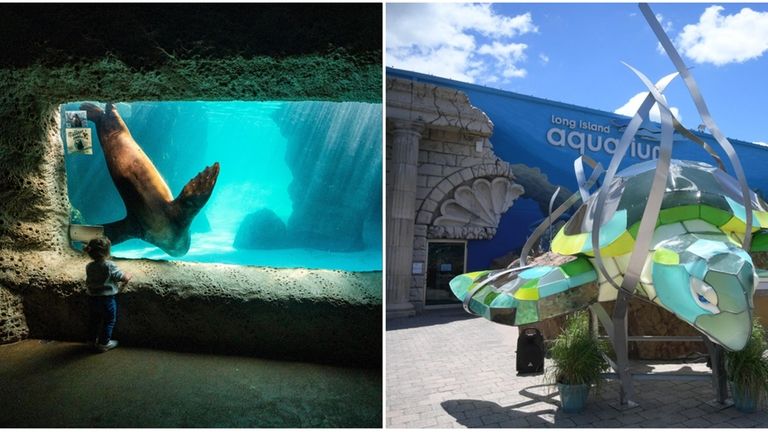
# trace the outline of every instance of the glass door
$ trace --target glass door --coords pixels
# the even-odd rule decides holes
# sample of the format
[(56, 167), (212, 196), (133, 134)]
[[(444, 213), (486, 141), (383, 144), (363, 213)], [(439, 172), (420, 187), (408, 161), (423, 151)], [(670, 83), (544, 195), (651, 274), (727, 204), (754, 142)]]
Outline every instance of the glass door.
[(458, 304), (459, 300), (454, 296), (450, 289), (449, 284), (450, 280), (456, 276), (465, 272), (466, 256), (466, 241), (428, 241), (427, 273), (425, 301), (425, 306), (447, 305), (452, 304)]

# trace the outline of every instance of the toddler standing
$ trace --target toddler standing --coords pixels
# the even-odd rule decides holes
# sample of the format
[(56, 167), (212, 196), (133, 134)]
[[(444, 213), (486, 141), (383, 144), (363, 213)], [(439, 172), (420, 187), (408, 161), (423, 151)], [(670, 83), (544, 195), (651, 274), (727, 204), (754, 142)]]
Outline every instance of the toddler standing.
[(84, 249), (93, 260), (86, 267), (86, 283), (89, 300), (89, 342), (94, 344), (95, 351), (105, 352), (117, 346), (119, 342), (111, 339), (117, 316), (117, 304), (116, 295), (118, 291), (118, 283), (122, 282), (127, 283), (132, 277), (122, 271), (110, 259), (111, 242), (106, 238), (91, 239)]

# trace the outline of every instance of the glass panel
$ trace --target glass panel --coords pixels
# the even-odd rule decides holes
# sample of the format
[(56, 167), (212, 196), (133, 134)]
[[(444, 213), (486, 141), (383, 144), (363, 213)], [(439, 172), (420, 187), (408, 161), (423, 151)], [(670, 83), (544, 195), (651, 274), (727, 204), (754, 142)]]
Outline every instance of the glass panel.
[(454, 304), (459, 302), (450, 289), (449, 283), (451, 279), (465, 272), (465, 264), (466, 243), (462, 242), (429, 242), (428, 247), (428, 261), (426, 291), (426, 305)]
[[(61, 105), (62, 139), (65, 148), (71, 223), (104, 226), (114, 245), (111, 251), (115, 257), (208, 262), (281, 267), (321, 268), (357, 271), (382, 270), (381, 218), (382, 104), (347, 102), (142, 102), (115, 104), (117, 114), (110, 114), (105, 103), (92, 104), (105, 114), (86, 112), (79, 101)], [(204, 180), (193, 185), (195, 176), (218, 162), (220, 169), (208, 199)], [(197, 192), (182, 200), (188, 184)], [(130, 134), (109, 134), (111, 128)], [(100, 121), (102, 144), (95, 118)], [(123, 119), (125, 127), (114, 118)], [(83, 244), (73, 243), (78, 250)]]

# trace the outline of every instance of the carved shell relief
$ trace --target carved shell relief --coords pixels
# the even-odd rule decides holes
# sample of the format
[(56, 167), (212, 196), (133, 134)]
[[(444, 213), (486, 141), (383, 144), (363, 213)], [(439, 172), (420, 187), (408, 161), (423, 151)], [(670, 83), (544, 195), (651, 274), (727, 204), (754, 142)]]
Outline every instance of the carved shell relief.
[(501, 216), (524, 191), (523, 186), (511, 182), (508, 178), (498, 177), (490, 181), (486, 179), (477, 179), (470, 185), (462, 185), (455, 189), (453, 198), (444, 201), (440, 208), (440, 216), (434, 220), (433, 225), (458, 227), (459, 226), (468, 227), (495, 228), (498, 226)]

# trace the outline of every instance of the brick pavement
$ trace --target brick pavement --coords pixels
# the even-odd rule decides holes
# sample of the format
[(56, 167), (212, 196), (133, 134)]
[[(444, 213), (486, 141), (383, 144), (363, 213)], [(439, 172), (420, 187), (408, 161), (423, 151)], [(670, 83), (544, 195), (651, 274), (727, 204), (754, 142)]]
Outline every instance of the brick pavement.
[[(691, 428), (718, 427), (768, 427), (768, 413), (742, 414), (732, 407), (719, 409), (707, 404), (715, 398), (710, 381), (671, 381), (667, 380), (635, 381), (637, 408), (621, 411), (615, 408), (618, 404), (618, 383), (612, 380), (607, 382), (599, 395), (591, 394), (586, 410), (578, 415), (560, 412), (557, 388), (545, 384), (543, 376), (517, 377), (515, 367), (515, 351), (517, 328), (499, 325), (469, 315), (458, 309), (430, 311), (417, 317), (387, 320), (386, 337), (386, 427), (391, 428), (447, 428), (480, 427), (515, 428), (534, 427), (594, 427), (609, 428), (668, 427)], [(654, 370), (679, 370), (708, 371), (703, 363), (654, 365)]]

